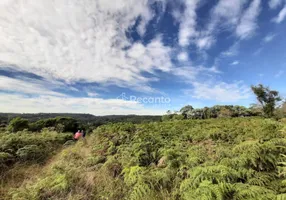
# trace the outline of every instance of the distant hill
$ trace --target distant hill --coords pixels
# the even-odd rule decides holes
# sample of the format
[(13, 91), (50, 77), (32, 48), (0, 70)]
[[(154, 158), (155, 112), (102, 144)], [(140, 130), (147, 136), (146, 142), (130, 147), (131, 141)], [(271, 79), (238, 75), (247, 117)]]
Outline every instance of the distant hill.
[(37, 121), (41, 119), (53, 118), (61, 116), (62, 117), (71, 117), (84, 123), (91, 123), (100, 125), (101, 124), (105, 124), (109, 122), (126, 122), (139, 123), (145, 121), (159, 121), (161, 120), (161, 116), (152, 116), (144, 115), (146, 116), (132, 115), (116, 115), (100, 116), (96, 116), (91, 114), (87, 114), (65, 113), (37, 113), (33, 114), (19, 113), (0, 113), (0, 123), (2, 123), (6, 124), (12, 119), (16, 117), (21, 117), (27, 119), (32, 122)]

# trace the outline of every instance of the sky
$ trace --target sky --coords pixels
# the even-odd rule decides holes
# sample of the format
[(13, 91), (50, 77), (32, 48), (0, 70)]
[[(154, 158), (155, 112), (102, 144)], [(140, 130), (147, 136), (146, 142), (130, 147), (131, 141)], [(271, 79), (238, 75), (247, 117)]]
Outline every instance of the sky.
[(0, 112), (33, 113), (43, 112), (48, 113), (90, 113), (96, 115), (124, 114), (155, 115), (166, 113), (167, 110), (178, 110), (187, 104), (197, 108), (216, 105), (239, 105), (248, 106), (256, 101), (249, 87), (260, 83), (279, 91), (282, 96), (286, 96), (286, 0), (130, 0), (9, 0), (0, 0)]

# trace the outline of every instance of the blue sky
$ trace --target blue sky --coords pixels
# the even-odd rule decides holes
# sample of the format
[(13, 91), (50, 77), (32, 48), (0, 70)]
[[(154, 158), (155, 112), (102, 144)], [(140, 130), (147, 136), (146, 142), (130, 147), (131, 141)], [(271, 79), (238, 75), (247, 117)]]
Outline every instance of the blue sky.
[(25, 1), (1, 0), (0, 8), (0, 112), (58, 112), (91, 113), (97, 115), (122, 114), (161, 114), (169, 110), (177, 110), (188, 104), (198, 107), (210, 106), (220, 104), (235, 104), (247, 106), (256, 102), (249, 86), (261, 83), (279, 91), (282, 96), (286, 97), (286, 0), (218, 0), (214, 1), (200, 0), (99, 0)]

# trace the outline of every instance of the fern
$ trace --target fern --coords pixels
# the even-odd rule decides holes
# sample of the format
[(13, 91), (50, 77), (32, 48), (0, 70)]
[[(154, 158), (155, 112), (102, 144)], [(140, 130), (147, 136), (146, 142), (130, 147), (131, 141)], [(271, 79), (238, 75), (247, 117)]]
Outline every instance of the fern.
[(236, 182), (239, 176), (239, 175), (236, 170), (233, 169), (229, 167), (222, 165), (218, 165), (216, 166), (196, 167), (190, 171), (190, 178), (192, 182), (192, 186), (194, 187), (198, 186), (201, 182), (207, 180), (213, 182), (211, 183), (231, 182)]
[(191, 199), (212, 200), (223, 200), (223, 195), (219, 187), (219, 185), (215, 185), (213, 184), (209, 181), (204, 181), (199, 184), (198, 188), (194, 189), (188, 189), (187, 191), (183, 191), (182, 194), (183, 199)]
[(246, 184), (238, 183), (233, 186), (234, 192), (235, 190), (233, 197), (234, 200), (273, 200), (275, 197), (275, 193), (271, 190), (269, 190), (263, 187), (250, 185)]
[(285, 194), (281, 194), (277, 195), (276, 200), (286, 200), (286, 192)]
[(144, 174), (144, 168), (137, 166), (131, 166), (133, 167), (128, 167), (123, 169), (122, 174), (124, 174), (124, 182), (128, 185), (126, 186), (131, 186), (137, 183), (142, 177), (143, 172)]
[(233, 150), (234, 154), (237, 156), (239, 156), (239, 160), (238, 164), (242, 167), (250, 167), (258, 171), (270, 171), (275, 169), (278, 161), (278, 153), (277, 148), (274, 143), (269, 142), (263, 144), (256, 140), (257, 141), (247, 141), (240, 144), (236, 146)]
[(152, 196), (150, 194), (152, 193), (152, 189), (148, 184), (141, 182), (137, 182), (139, 183), (136, 183), (131, 192), (129, 198), (131, 200), (143, 200), (148, 199), (148, 196)]

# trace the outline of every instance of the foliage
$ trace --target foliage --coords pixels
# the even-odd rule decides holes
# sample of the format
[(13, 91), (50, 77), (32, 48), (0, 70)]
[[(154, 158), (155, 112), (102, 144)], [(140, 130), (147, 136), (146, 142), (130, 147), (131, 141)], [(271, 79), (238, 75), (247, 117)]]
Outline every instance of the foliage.
[(270, 90), (269, 87), (266, 87), (261, 84), (257, 85), (259, 86), (252, 86), (251, 88), (253, 92), (256, 96), (258, 101), (261, 105), (265, 114), (267, 117), (271, 117), (274, 115), (275, 107), (277, 104), (277, 102), (281, 101), (281, 98), (279, 96), (279, 92), (274, 90)]
[(251, 107), (252, 108), (247, 108), (242, 106), (224, 105), (218, 105), (211, 107), (207, 107), (195, 109), (191, 106), (189, 105), (184, 107), (180, 110), (180, 114), (176, 113), (171, 113), (162, 116), (162, 121), (166, 121), (179, 119), (201, 119), (220, 118), (241, 117), (257, 116), (261, 115), (261, 112), (255, 108)]
[(12, 119), (9, 124), (8, 127), (8, 131), (12, 132), (16, 132), (21, 131), (25, 129), (28, 129), (29, 128), (29, 124), (28, 120), (20, 118), (21, 117), (17, 117), (13, 119)]
[(190, 112), (195, 109), (190, 105), (186, 105), (188, 106), (184, 106), (184, 107), (180, 109), (180, 112), (186, 120), (187, 117), (189, 112)]
[(44, 131), (41, 133), (34, 133), (22, 131), (16, 134), (8, 133), (0, 133), (0, 169), (10, 166), (16, 162), (23, 162), (30, 161), (41, 162), (48, 158), (52, 153), (68, 140), (72, 139), (72, 134), (59, 134), (55, 132)]
[(4, 152), (0, 152), (0, 169), (4, 169), (8, 167), (9, 167), (10, 163), (14, 161), (14, 159), (13, 155), (12, 155), (9, 153)]
[(40, 161), (44, 160), (47, 156), (47, 152), (43, 149), (36, 145), (27, 145), (17, 150), (16, 155), (19, 159), (21, 161)]
[(40, 131), (44, 128), (54, 127), (56, 131), (60, 133), (65, 132), (74, 132), (78, 129), (79, 125), (77, 121), (75, 119), (67, 117), (55, 117), (57, 118), (52, 118), (39, 120), (30, 124), (30, 130), (35, 132), (36, 131)]
[(202, 120), (176, 120), (139, 124), (125, 123), (111, 124), (98, 127), (93, 134), (88, 137), (86, 142), (80, 141), (74, 145), (67, 147), (47, 169), (46, 173), (16, 189), (11, 189), (9, 197), (13, 199), (106, 199), (112, 200), (123, 199), (173, 200), (196, 199), (223, 200), (227, 199), (268, 200), (285, 198), (285, 170), (282, 166), (286, 159), (280, 154), (286, 154), (285, 123), (273, 120), (256, 117), (244, 118), (229, 118), (225, 116), (221, 118)]
[[(86, 128), (89, 132), (89, 128), (95, 128), (101, 125), (111, 123), (125, 122), (138, 123), (148, 122), (159, 121), (161, 120), (161, 116), (151, 116), (145, 115), (147, 116), (129, 115), (116, 115), (100, 116), (96, 116), (89, 114), (84, 114), (62, 113), (43, 113), (31, 114), (9, 113), (0, 113), (0, 126), (1, 124), (5, 125), (9, 123), (11, 119), (18, 117), (24, 118), (29, 120), (30, 124), (40, 120), (47, 120), (53, 118), (59, 117), (68, 118), (73, 118), (79, 123), (80, 129)], [(36, 130), (39, 131), (41, 130)]]
[(283, 102), (279, 107), (275, 109), (274, 116), (275, 118), (279, 120), (279, 119), (286, 118), (286, 102)]

